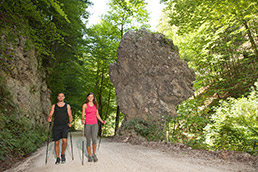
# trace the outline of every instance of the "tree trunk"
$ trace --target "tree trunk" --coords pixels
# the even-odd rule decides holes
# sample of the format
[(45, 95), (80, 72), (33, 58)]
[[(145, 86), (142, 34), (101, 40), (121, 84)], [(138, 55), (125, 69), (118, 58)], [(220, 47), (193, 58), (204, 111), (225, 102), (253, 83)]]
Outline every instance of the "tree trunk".
[(255, 54), (255, 58), (258, 59), (258, 52), (256, 44), (252, 36), (251, 32), (247, 23), (245, 19), (243, 19), (243, 23), (246, 29), (247, 29), (247, 33), (251, 44), (252, 48), (253, 49)]
[(109, 90), (108, 102), (107, 109), (105, 114), (106, 115), (102, 117), (105, 119), (106, 119), (109, 113), (110, 104), (111, 96), (111, 87)]
[[(115, 136), (119, 126), (119, 121), (120, 113), (120, 109), (118, 105), (117, 106), (117, 110), (115, 124), (115, 129), (114, 136)], [(124, 24), (121, 24), (121, 29), (120, 30), (121, 36), (120, 41), (122, 39), (124, 28)], [(123, 19), (124, 21), (124, 18)]]
[(117, 106), (116, 120), (115, 123), (115, 130), (114, 134), (115, 136), (118, 129), (119, 125), (120, 109), (119, 106)]
[(96, 76), (96, 82), (94, 91), (95, 95), (98, 91), (99, 83), (99, 77), (98, 79), (99, 75), (99, 62), (98, 62)]
[[(103, 117), (102, 112), (103, 112), (102, 97), (103, 83), (104, 73), (102, 69), (101, 80), (99, 94), (99, 103), (98, 101), (99, 107), (99, 114), (102, 119), (103, 120), (104, 120)], [(102, 127), (101, 126), (103, 125), (99, 125), (98, 135), (101, 136), (102, 131)]]
[(125, 25), (121, 24), (121, 31), (120, 29), (121, 36), (121, 40), (123, 35), (123, 28), (124, 30), (123, 26)]

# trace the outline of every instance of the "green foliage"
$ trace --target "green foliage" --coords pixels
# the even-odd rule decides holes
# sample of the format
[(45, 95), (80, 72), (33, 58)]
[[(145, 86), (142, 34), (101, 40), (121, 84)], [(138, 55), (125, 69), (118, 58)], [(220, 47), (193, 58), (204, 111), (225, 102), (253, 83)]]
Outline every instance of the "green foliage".
[(217, 97), (213, 100), (220, 99), (225, 99), (228, 97), (240, 97), (248, 94), (250, 88), (256, 80), (257, 72), (257, 47), (254, 40), (257, 38), (257, 29), (255, 29), (258, 20), (257, 9), (257, 2), (253, 0), (243, 1), (223, 1), (219, 0), (213, 1), (206, 0), (202, 1), (194, 0), (165, 0), (167, 7), (160, 25), (159, 30), (174, 40), (175, 44), (178, 44), (181, 58), (187, 60), (190, 67), (194, 69), (196, 74), (196, 79), (194, 86), (198, 91), (202, 90), (201, 94), (206, 98), (202, 99), (205, 101), (211, 97)]
[[(109, 65), (114, 62), (117, 58), (117, 48), (123, 34), (130, 29), (135, 29), (136, 30), (147, 23), (148, 14), (146, 10), (146, 4), (142, 1), (115, 1), (111, 1), (109, 5), (110, 9), (106, 15), (102, 16), (101, 22), (92, 26), (92, 27), (88, 29), (86, 37), (87, 41), (85, 52), (80, 59), (83, 65), (83, 74), (81, 77), (84, 82), (84, 91), (89, 92), (94, 92), (97, 98), (99, 105), (99, 113), (103, 120), (108, 120), (110, 124), (114, 124), (115, 119), (113, 115), (116, 113), (116, 107), (117, 109), (116, 100), (115, 89), (111, 82), (109, 78)], [(104, 134), (112, 134), (108, 129), (108, 127), (111, 131), (111, 126), (107, 124), (104, 130)], [(120, 115), (119, 118), (121, 119), (124, 115)], [(84, 94), (84, 100), (86, 97), (87, 92), (86, 94)]]
[[(168, 125), (173, 128), (171, 137), (172, 141), (177, 141), (194, 146), (208, 147), (212, 149), (222, 149), (246, 151), (252, 147), (252, 139), (255, 139), (256, 121), (257, 112), (248, 109), (258, 107), (251, 103), (252, 96), (242, 97), (249, 95), (249, 89), (257, 79), (258, 64), (257, 61), (258, 56), (257, 49), (257, 24), (258, 20), (257, 9), (257, 1), (252, 0), (242, 1), (235, 1), (231, 0), (227, 1), (217, 0), (213, 1), (207, 0), (202, 1), (194, 0), (162, 0), (167, 6), (158, 29), (168, 37), (173, 39), (175, 44), (179, 45), (180, 56), (187, 61), (190, 67), (194, 69), (196, 76), (194, 87), (197, 89), (195, 97), (182, 103), (178, 108), (178, 116)], [(214, 106), (219, 106), (216, 108), (211, 108)], [(228, 97), (234, 97), (227, 100)]]
[(131, 120), (125, 124), (125, 129), (129, 130), (133, 130), (138, 134), (145, 138), (149, 141), (160, 141), (165, 140), (166, 135), (165, 137), (164, 122), (162, 125), (161, 121), (157, 120), (155, 121), (151, 120), (147, 120), (139, 119), (136, 118)]
[(13, 102), (10, 93), (6, 88), (4, 79), (1, 74), (0, 81), (0, 99), (1, 103), (0, 106), (0, 123), (1, 121), (0, 130), (0, 161), (3, 162), (8, 158), (13, 157), (20, 157), (32, 152), (36, 150), (46, 139), (47, 135), (45, 130), (39, 126), (35, 125), (35, 126), (30, 123), (28, 118), (24, 117), (21, 113), (17, 107)]
[(85, 91), (83, 103), (86, 98), (87, 92), (93, 92), (97, 99), (99, 106), (99, 113), (103, 120), (106, 120), (110, 115), (116, 111), (116, 101), (115, 90), (109, 78), (109, 64), (114, 62), (117, 56), (116, 50), (118, 46), (118, 40), (119, 35), (117, 35), (115, 31), (110, 24), (103, 20), (100, 24), (93, 25), (88, 31), (87, 36), (88, 40), (87, 48), (87, 52), (81, 58), (83, 65), (83, 69), (84, 73), (81, 77), (85, 82), (84, 87)]
[[(52, 92), (53, 97), (56, 97), (58, 91), (62, 91), (67, 94), (67, 99), (73, 108), (73, 112), (81, 108), (82, 98), (81, 94), (83, 82), (80, 77), (83, 73), (81, 62), (78, 57), (84, 52), (84, 43), (83, 36), (86, 31), (84, 20), (88, 18), (88, 13), (86, 10), (89, 4), (87, 1), (67, 0), (21, 0), (9, 1), (1, 1), (0, 12), (0, 26), (1, 35), (0, 54), (1, 70), (5, 71), (7, 76), (12, 69), (10, 64), (14, 58), (13, 50), (20, 46), (23, 39), (26, 40), (25, 44), (27, 49), (35, 48), (37, 59), (39, 63), (38, 72), (46, 71), (48, 84)], [(30, 120), (23, 116), (17, 105), (13, 104), (11, 95), (6, 89), (4, 85), (0, 86), (1, 91), (0, 120), (1, 124), (0, 129), (0, 145), (1, 143), (0, 154), (1, 162), (4, 162), (5, 159), (23, 156), (33, 151), (40, 146), (47, 136), (46, 131), (39, 126), (31, 124)], [(5, 83), (1, 75), (1, 84)], [(30, 92), (34, 92), (34, 88), (31, 88)]]
[(64, 43), (62, 43), (55, 41), (51, 44), (50, 48), (53, 53), (54, 51), (54, 58), (50, 59), (45, 59), (44, 62), (46, 64), (48, 71), (48, 76), (47, 81), (50, 88), (52, 92), (51, 97), (52, 103), (56, 103), (57, 99), (56, 99), (58, 92), (64, 92), (66, 97), (65, 101), (71, 105), (72, 111), (74, 117), (81, 109), (81, 107), (85, 99), (86, 91), (84, 86), (88, 80), (84, 80), (85, 71), (81, 57), (86, 50), (85, 48), (86, 40), (82, 38), (87, 30), (84, 22), (88, 17), (88, 13), (86, 10), (90, 4), (87, 2), (75, 0), (59, 0), (59, 3), (62, 4), (62, 8), (70, 22), (65, 21), (62, 16), (53, 13), (53, 20), (57, 26), (57, 30), (62, 36)]
[[(229, 150), (251, 152), (254, 140), (258, 140), (258, 122), (257, 124), (258, 116), (258, 82), (255, 83), (256, 89), (252, 87), (252, 90), (247, 97), (237, 98), (229, 98), (225, 100), (221, 100), (218, 106), (211, 109), (203, 104), (199, 97), (192, 98), (185, 101), (180, 104), (177, 111), (178, 115), (166, 124), (166, 131), (168, 131), (168, 141), (184, 143), (194, 148), (200, 148), (216, 150)], [(211, 115), (209, 115), (210, 112), (215, 112)]]
[[(107, 119), (106, 117), (106, 123), (103, 129), (103, 136), (113, 136), (115, 131), (115, 126), (114, 128), (115, 124), (116, 113), (115, 109), (116, 111), (116, 107), (114, 103), (114, 109), (113, 113), (110, 113), (107, 117), (106, 115)], [(124, 116), (125, 115), (121, 114), (120, 113), (119, 126), (121, 126)]]
[(149, 14), (147, 11), (146, 6), (147, 8), (147, 3), (143, 0), (128, 0), (130, 1), (122, 0), (111, 0), (109, 4), (110, 10), (107, 12), (108, 14), (104, 16), (104, 20), (106, 20), (112, 23), (112, 25), (116, 27), (120, 32), (121, 36), (121, 38), (123, 34), (129, 30), (137, 30), (144, 27), (146, 28), (150, 28), (150, 25), (147, 24), (149, 18)]
[(52, 19), (53, 15), (59, 16), (61, 15), (63, 20), (68, 20), (66, 16), (58, 2), (59, 1), (47, 0), (34, 1), (30, 0), (18, 0), (14, 1), (2, 1), (1, 6), (0, 12), (1, 16), (0, 24), (4, 27), (1, 27), (1, 33), (5, 35), (5, 39), (12, 44), (19, 40), (17, 38), (21, 35), (31, 39), (32, 41), (29, 45), (35, 47), (40, 55), (45, 58), (53, 58), (53, 53), (51, 51), (49, 46), (55, 41), (60, 43), (64, 43), (62, 36), (62, 34), (58, 31), (57, 26)]
[(167, 130), (169, 134), (168, 139), (168, 141), (183, 143), (190, 146), (194, 148), (205, 148), (206, 146), (207, 145), (203, 144), (204, 139), (203, 134), (203, 129), (209, 122), (208, 116), (206, 114), (208, 109), (204, 109), (207, 111), (203, 111), (201, 107), (201, 101), (196, 98), (196, 99), (191, 98), (183, 102), (178, 106), (178, 110), (177, 111), (178, 115), (172, 119), (172, 120), (167, 123)]
[(209, 148), (216, 150), (227, 150), (248, 151), (252, 149), (253, 141), (258, 139), (258, 82), (255, 83), (256, 89), (252, 87), (252, 91), (248, 97), (239, 98), (237, 99), (233, 98), (229, 98), (226, 100), (220, 102), (219, 106), (215, 108), (216, 112), (211, 116), (211, 123), (206, 126), (205, 129), (206, 143), (209, 144)]
[(10, 53), (10, 47), (15, 48), (19, 46), (21, 37), (26, 37), (28, 49), (35, 47), (39, 65), (39, 71), (47, 71), (47, 81), (52, 93), (52, 101), (55, 102), (57, 93), (61, 91), (67, 94), (67, 99), (71, 105), (73, 111), (78, 111), (81, 107), (82, 98), (81, 94), (83, 82), (81, 80), (79, 76), (84, 75), (79, 57), (84, 53), (85, 40), (83, 39), (86, 29), (84, 21), (88, 18), (88, 13), (86, 10), (90, 4), (88, 1), (68, 0), (41, 0), (37, 1), (29, 0), (17, 0), (15, 1), (5, 1), (1, 2), (0, 14), (1, 18), (0, 22), (1, 26), (1, 35), (4, 38), (0, 44), (1, 54), (0, 59), (2, 63), (0, 67), (4, 69), (8, 72), (8, 64), (13, 57)]

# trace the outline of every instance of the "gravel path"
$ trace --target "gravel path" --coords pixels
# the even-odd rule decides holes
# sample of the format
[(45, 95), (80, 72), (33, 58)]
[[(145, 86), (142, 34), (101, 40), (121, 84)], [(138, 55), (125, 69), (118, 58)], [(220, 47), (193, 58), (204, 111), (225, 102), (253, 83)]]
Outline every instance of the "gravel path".
[(102, 139), (100, 149), (97, 153), (99, 161), (95, 163), (94, 162), (88, 163), (85, 152), (84, 165), (81, 164), (81, 146), (82, 140), (80, 132), (74, 132), (73, 134), (74, 160), (71, 159), (71, 152), (70, 141), (68, 138), (68, 146), (66, 152), (67, 163), (63, 164), (55, 165), (55, 160), (54, 145), (52, 141), (49, 146), (49, 153), (48, 164), (45, 166), (45, 161), (46, 145), (40, 148), (28, 158), (17, 164), (11, 169), (7, 170), (6, 172), (52, 172), (56, 171), (69, 172), (81, 172), (85, 171), (98, 172), (148, 172), (214, 172), (258, 172), (253, 167), (247, 164), (225, 162), (216, 160), (206, 160), (188, 157), (183, 155), (179, 157), (162, 151), (161, 150), (148, 148), (140, 145), (133, 145), (126, 143), (120, 143), (107, 141), (106, 139)]

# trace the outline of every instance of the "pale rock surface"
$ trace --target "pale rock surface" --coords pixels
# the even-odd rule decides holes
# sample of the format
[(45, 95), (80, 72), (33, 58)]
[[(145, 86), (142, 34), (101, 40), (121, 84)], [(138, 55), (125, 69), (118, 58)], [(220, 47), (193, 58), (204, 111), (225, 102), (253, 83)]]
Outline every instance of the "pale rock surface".
[[(14, 103), (22, 110), (20, 113), (27, 117), (33, 124), (43, 124), (47, 122), (47, 116), (49, 112), (51, 106), (50, 97), (50, 91), (47, 86), (45, 78), (45, 73), (39, 62), (34, 48), (28, 48), (25, 43), (27, 41), (24, 37), (20, 36), (17, 40), (19, 44), (14, 47), (13, 45), (8, 45), (5, 56), (5, 62), (8, 67), (4, 69), (1, 73), (1, 75), (4, 75), (6, 81), (6, 85), (8, 89), (12, 95)], [(4, 42), (4, 37), (2, 37), (2, 41)]]
[(128, 120), (136, 118), (151, 119), (157, 119), (163, 116), (176, 116), (176, 108), (178, 104), (190, 97), (193, 96), (194, 92), (193, 82), (195, 79), (195, 75), (193, 70), (189, 68), (187, 62), (179, 58), (179, 54), (177, 48), (170, 39), (166, 39), (163, 34), (156, 34), (146, 31), (146, 29), (142, 29), (136, 32), (130, 31), (125, 34), (122, 39), (117, 50), (118, 54), (117, 62), (110, 64), (110, 78), (116, 90), (117, 102), (120, 107), (122, 113), (126, 114)]

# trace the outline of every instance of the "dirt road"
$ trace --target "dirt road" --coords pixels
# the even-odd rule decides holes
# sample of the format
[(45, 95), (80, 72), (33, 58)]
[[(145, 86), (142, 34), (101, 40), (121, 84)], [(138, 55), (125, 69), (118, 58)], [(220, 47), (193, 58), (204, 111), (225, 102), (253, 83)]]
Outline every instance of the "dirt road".
[(183, 155), (179, 157), (167, 153), (160, 150), (148, 148), (143, 146), (133, 145), (126, 143), (122, 143), (112, 142), (102, 139), (100, 149), (97, 153), (99, 160), (98, 162), (87, 162), (87, 151), (85, 154), (84, 165), (81, 164), (81, 146), (82, 140), (80, 132), (73, 132), (73, 139), (74, 159), (72, 162), (71, 153), (70, 141), (68, 138), (68, 145), (66, 153), (67, 162), (64, 164), (54, 165), (55, 161), (54, 144), (50, 142), (48, 164), (45, 166), (45, 160), (46, 146), (44, 146), (39, 149), (24, 161), (17, 164), (11, 169), (7, 170), (7, 172), (52, 172), (56, 171), (69, 172), (81, 172), (85, 171), (98, 172), (164, 172), (257, 172), (258, 170), (253, 168), (251, 165), (238, 163), (230, 163), (219, 160), (206, 160), (188, 157)]

